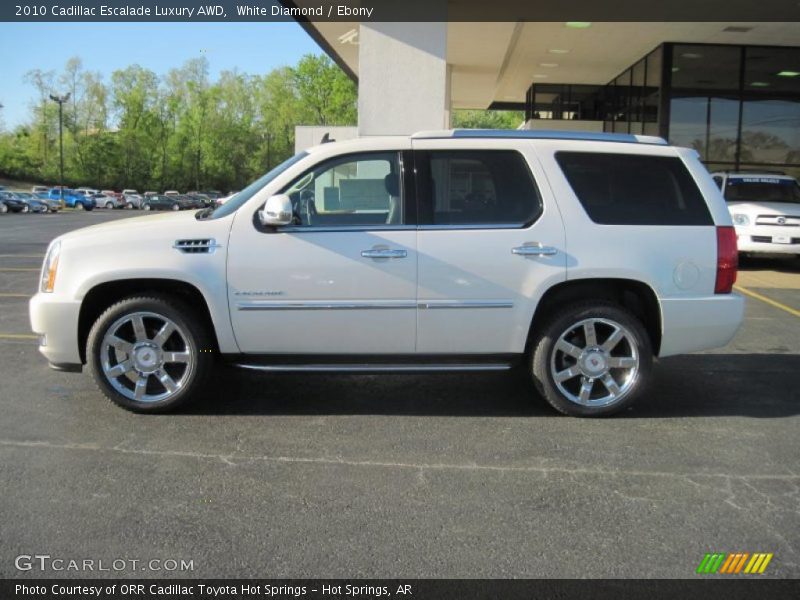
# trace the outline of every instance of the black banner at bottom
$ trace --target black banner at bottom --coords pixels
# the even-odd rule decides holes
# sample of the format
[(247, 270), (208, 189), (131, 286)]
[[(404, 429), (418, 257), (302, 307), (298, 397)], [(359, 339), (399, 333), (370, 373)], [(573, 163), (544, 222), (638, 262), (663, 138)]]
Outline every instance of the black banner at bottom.
[(711, 579), (675, 580), (523, 580), (458, 579), (449, 580), (401, 579), (330, 579), (174, 580), (52, 579), (0, 579), (0, 599), (71, 600), (75, 599), (202, 600), (219, 600), (268, 598), (280, 600), (306, 599), (311, 600), (379, 599), (388, 598), (412, 600), (487, 599), (517, 600), (590, 598), (594, 600), (691, 598), (737, 600), (800, 598), (800, 580), (755, 579), (715, 577)]

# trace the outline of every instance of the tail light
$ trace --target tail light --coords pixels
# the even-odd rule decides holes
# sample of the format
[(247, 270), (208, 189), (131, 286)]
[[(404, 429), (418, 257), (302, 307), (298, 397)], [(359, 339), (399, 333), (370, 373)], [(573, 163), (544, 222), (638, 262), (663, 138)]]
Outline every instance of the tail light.
[(737, 276), (738, 262), (738, 252), (735, 229), (729, 226), (718, 226), (716, 229), (717, 241), (717, 265), (715, 289), (715, 294), (726, 294), (731, 292)]

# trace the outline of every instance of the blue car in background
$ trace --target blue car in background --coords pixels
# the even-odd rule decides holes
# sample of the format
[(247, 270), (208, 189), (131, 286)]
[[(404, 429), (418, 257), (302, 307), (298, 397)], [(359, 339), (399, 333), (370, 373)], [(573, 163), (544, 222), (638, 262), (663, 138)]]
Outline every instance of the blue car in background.
[[(89, 198), (74, 190), (65, 188), (63, 191), (64, 206), (70, 208), (74, 208), (78, 210), (84, 210), (91, 211), (96, 207), (93, 199)], [(61, 190), (58, 188), (52, 188), (47, 196), (51, 199), (56, 200), (61, 200)]]

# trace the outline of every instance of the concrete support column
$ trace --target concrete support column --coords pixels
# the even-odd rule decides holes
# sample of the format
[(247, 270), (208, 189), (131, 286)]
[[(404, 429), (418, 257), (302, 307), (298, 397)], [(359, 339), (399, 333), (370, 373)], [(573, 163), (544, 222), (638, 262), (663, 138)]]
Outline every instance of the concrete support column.
[(381, 135), (402, 135), (424, 130), (448, 128), (450, 119), (450, 71), (446, 61), (447, 39), (447, 22), (401, 23), (364, 23), (360, 25), (359, 52), (358, 128), (360, 136)]

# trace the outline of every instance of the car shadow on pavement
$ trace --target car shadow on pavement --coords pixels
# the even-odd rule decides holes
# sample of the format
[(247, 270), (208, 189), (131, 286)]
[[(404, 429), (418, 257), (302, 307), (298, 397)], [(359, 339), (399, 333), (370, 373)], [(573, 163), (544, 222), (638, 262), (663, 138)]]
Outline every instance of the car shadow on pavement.
[[(385, 375), (279, 374), (260, 375), (223, 366), (204, 397), (183, 410), (182, 414), (272, 415), (379, 415), (507, 417), (512, 416), (545, 417), (558, 416), (537, 393), (521, 368), (509, 372), (485, 374)], [(796, 375), (800, 370), (800, 354), (696, 354), (663, 359), (655, 365), (650, 391), (615, 418), (660, 418), (738, 416), (761, 418), (781, 418), (800, 414), (800, 388), (796, 384)]]
[(783, 273), (800, 273), (800, 257), (787, 257), (767, 258), (740, 256), (738, 265), (739, 271), (773, 271)]

